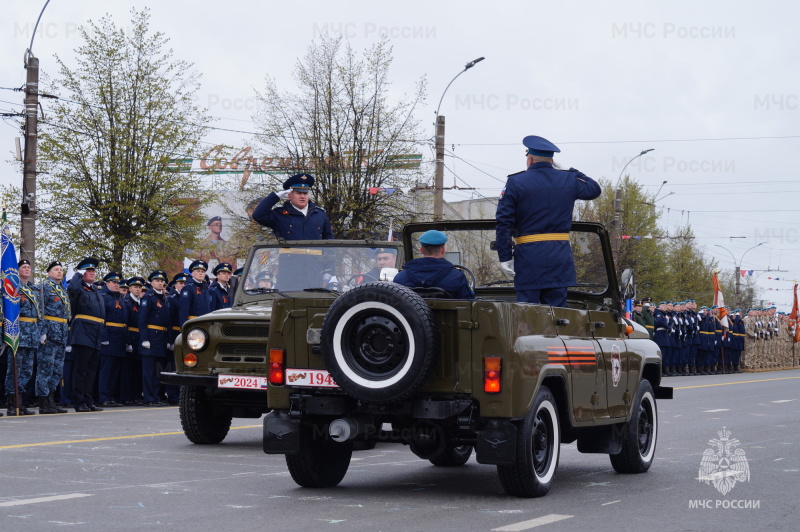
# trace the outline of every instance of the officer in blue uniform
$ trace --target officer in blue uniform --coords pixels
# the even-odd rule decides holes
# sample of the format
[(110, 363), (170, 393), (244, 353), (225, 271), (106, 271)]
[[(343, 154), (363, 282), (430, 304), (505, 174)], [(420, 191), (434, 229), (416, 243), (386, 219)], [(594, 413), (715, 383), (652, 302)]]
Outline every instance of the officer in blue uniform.
[[(17, 416), (17, 395), (19, 400), (19, 415), (32, 415), (37, 412), (27, 409), (25, 400), (26, 388), (32, 376), (38, 348), (44, 342), (39, 305), (38, 288), (28, 281), (31, 274), (30, 261), (22, 260), (18, 262), (20, 302), (19, 313), (19, 344), (15, 355), (17, 372), (16, 379), (16, 395), (15, 389), (13, 361), (8, 364), (5, 379), (5, 388), (7, 392), (7, 416)], [(39, 397), (40, 414), (57, 413), (50, 410), (45, 397)]]
[(225, 262), (220, 262), (212, 271), (216, 278), (211, 284), (209, 288), (209, 292), (211, 299), (211, 311), (225, 308), (231, 308), (233, 300), (233, 288), (230, 282), (233, 270), (232, 264)]
[[(293, 240), (318, 240), (334, 238), (329, 221), (323, 209), (309, 200), (309, 194), (314, 182), (314, 177), (306, 173), (300, 173), (292, 176), (283, 183), (283, 191), (270, 193), (267, 197), (262, 200), (253, 212), (252, 218), (260, 224), (271, 228), (278, 239)], [(272, 209), (282, 198), (288, 198), (281, 207)]]
[(61, 415), (67, 412), (56, 404), (54, 394), (64, 380), (59, 398), (59, 402), (63, 405), (69, 404), (72, 396), (72, 353), (68, 353), (71, 361), (67, 362), (67, 356), (66, 349), (69, 338), (69, 321), (72, 317), (72, 306), (63, 284), (64, 278), (64, 267), (59, 261), (53, 261), (47, 267), (47, 277), (42, 284), (42, 307), (44, 322), (43, 332), (46, 337), (45, 343), (39, 350), (40, 366), (36, 376), (36, 386), (49, 389), (49, 402)]
[[(514, 278), (518, 301), (566, 307), (567, 288), (576, 283), (576, 275), (569, 240), (575, 200), (591, 200), (601, 195), (601, 188), (594, 180), (572, 168), (566, 171), (555, 169), (553, 165), (553, 154), (561, 150), (541, 136), (527, 136), (524, 140), (528, 170), (510, 175), (501, 195), (496, 212), (496, 246), (502, 270)], [(516, 240), (512, 251), (512, 236)]]
[(208, 286), (205, 282), (206, 273), (208, 266), (206, 262), (202, 260), (196, 260), (191, 263), (189, 268), (191, 276), (186, 283), (182, 290), (179, 305), (179, 327), (188, 320), (209, 313), (212, 309), (210, 296), (208, 292)]
[(401, 271), (394, 277), (394, 282), (409, 287), (438, 287), (448, 292), (453, 298), (466, 299), (474, 299), (474, 294), (463, 272), (455, 268), (450, 262), (445, 259), (445, 245), (448, 239), (444, 233), (434, 230), (428, 230), (420, 238), (420, 251), (424, 257), (409, 261)]
[(171, 317), (169, 307), (170, 303), (165, 288), (168, 276), (164, 270), (155, 270), (148, 277), (152, 288), (143, 296), (139, 310), (140, 349), (142, 356), (142, 370), (143, 392), (144, 401), (146, 406), (166, 406), (159, 395), (160, 376), (167, 358), (167, 347), (171, 322)]
[(654, 330), (653, 341), (658, 345), (662, 355), (662, 376), (671, 376), (671, 344), (669, 336), (669, 331), (670, 325), (666, 302), (661, 302), (653, 313), (654, 323)]
[(122, 365), (127, 353), (125, 348), (128, 344), (128, 309), (120, 289), (122, 278), (121, 272), (112, 271), (104, 276), (105, 285), (101, 290), (105, 308), (105, 325), (102, 336), (100, 354), (99, 398), (103, 407), (120, 407), (124, 405), (118, 401), (120, 397), (120, 381)]
[(140, 351), (139, 314), (143, 286), (146, 280), (138, 275), (127, 280), (128, 293), (123, 300), (127, 309), (127, 319), (126, 354), (122, 364), (120, 390), (120, 401), (127, 406), (138, 406), (142, 404), (142, 361)]
[(74, 314), (70, 326), (69, 348), (74, 356), (72, 399), (76, 412), (102, 411), (103, 409), (94, 405), (92, 397), (99, 359), (99, 355), (105, 319), (105, 309), (103, 298), (95, 285), (96, 271), (99, 261), (93, 257), (85, 257), (76, 267), (78, 271), (69, 282), (68, 291), (72, 309)]

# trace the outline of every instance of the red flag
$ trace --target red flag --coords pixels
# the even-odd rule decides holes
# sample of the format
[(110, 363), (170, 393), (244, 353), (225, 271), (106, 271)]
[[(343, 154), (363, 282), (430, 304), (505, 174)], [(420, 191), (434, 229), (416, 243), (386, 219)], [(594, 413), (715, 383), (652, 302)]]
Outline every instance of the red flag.
[(794, 298), (792, 310), (790, 316), (790, 327), (794, 327), (793, 336), (793, 342), (796, 343), (800, 340), (800, 327), (798, 327), (798, 321), (800, 310), (798, 307), (798, 285), (797, 282), (794, 286)]
[(718, 307), (719, 311), (719, 319), (723, 327), (729, 328), (727, 317), (727, 309), (726, 311), (723, 295), (721, 291), (719, 282), (716, 270), (713, 273), (714, 297), (714, 305)]

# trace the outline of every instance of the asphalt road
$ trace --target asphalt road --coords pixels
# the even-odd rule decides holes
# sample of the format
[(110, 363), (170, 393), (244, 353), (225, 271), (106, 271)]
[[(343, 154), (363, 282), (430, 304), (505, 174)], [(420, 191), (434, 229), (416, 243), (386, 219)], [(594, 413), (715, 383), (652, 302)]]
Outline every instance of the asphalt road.
[[(462, 531), (469, 530), (615, 530), (799, 530), (796, 499), (800, 490), (800, 467), (796, 466), (800, 428), (800, 370), (765, 373), (669, 378), (666, 382), (676, 388), (674, 401), (659, 401), (660, 429), (656, 460), (649, 473), (631, 476), (615, 474), (606, 456), (578, 454), (574, 444), (564, 445), (554, 488), (542, 499), (520, 499), (504, 496), (494, 467), (470, 462), (461, 468), (437, 468), (415, 457), (405, 446), (387, 444), (355, 453), (348, 474), (338, 488), (323, 490), (299, 489), (289, 476), (282, 456), (266, 456), (261, 449), (261, 421), (234, 419), (234, 429), (220, 446), (191, 445), (181, 432), (177, 408), (110, 409), (103, 412), (0, 419), (0, 527), (1, 531), (96, 530), (347, 530)], [(749, 466), (750, 480), (735, 482), (724, 495), (715, 485), (698, 480), (703, 454), (724, 427), (730, 431), (731, 451), (741, 449), (746, 456), (731, 461)]]

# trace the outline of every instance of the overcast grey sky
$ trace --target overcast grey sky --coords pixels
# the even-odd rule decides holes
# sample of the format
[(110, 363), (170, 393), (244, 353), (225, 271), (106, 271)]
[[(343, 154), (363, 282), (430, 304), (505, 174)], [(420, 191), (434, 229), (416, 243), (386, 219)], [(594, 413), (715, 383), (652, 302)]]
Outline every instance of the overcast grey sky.
[[(204, 75), (198, 103), (208, 108), (220, 127), (252, 131), (251, 117), (255, 108), (254, 89), (262, 89), (267, 73), (285, 89), (293, 89), (292, 67), (323, 29), (344, 34), (356, 49), (365, 48), (387, 33), (395, 50), (391, 75), (397, 95), (412, 91), (414, 82), (424, 75), (428, 81), (428, 101), (419, 116), (433, 130), (434, 109), (446, 86), (468, 61), (484, 55), (487, 59), (459, 77), (446, 94), (440, 112), (446, 116), (446, 145), (457, 157), (447, 157), (445, 182), (478, 190), (448, 192), (449, 201), (480, 195), (497, 198), (507, 174), (523, 169), (522, 137), (532, 134), (544, 136), (562, 148), (557, 161), (564, 167), (574, 167), (595, 178), (617, 178), (625, 163), (643, 149), (656, 148), (625, 170), (651, 191), (661, 188), (662, 222), (672, 228), (690, 222), (700, 243), (728, 271), (752, 245), (767, 243), (745, 254), (742, 269), (787, 271), (757, 272), (763, 297), (788, 311), (793, 283), (775, 279), (800, 279), (800, 219), (797, 215), (800, 184), (796, 176), (800, 155), (800, 70), (797, 63), (799, 5), (787, 2), (698, 1), (645, 2), (507, 1), (503, 2), (407, 1), (399, 4), (358, 1), (139, 1), (52, 0), (43, 17), (33, 48), (43, 72), (56, 73), (54, 52), (68, 61), (79, 42), (77, 27), (108, 12), (124, 27), (131, 6), (151, 8), (153, 28), (169, 36), (176, 57), (189, 61)], [(0, 36), (0, 87), (18, 87), (24, 82), (23, 55), (44, 0), (5, 4)], [(0, 154), (11, 153), (18, 128), (9, 120), (0, 124)], [(21, 110), (22, 94), (0, 90), (0, 111)], [(247, 146), (246, 135), (215, 131), (205, 140)], [(0, 183), (20, 183), (21, 175), (3, 159)], [(432, 159), (431, 150), (423, 148), (424, 157)]]

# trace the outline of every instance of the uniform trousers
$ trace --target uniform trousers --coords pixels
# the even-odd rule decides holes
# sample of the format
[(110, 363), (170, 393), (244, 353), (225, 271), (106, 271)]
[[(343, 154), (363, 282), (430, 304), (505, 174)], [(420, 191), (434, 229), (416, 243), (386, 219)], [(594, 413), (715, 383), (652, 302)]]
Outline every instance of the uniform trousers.
[(101, 402), (117, 401), (119, 390), (120, 377), (122, 365), (124, 359), (120, 357), (108, 355), (100, 355), (99, 384), (99, 397)]
[(94, 387), (100, 357), (99, 353), (99, 349), (95, 349), (88, 346), (78, 345), (73, 345), (72, 350), (74, 357), (72, 396), (72, 403), (76, 405), (93, 403)]
[(567, 307), (567, 287), (560, 287), (558, 288), (552, 288), (533, 290), (516, 290), (517, 298), (518, 302), (531, 303), (547, 305), (558, 307)]

